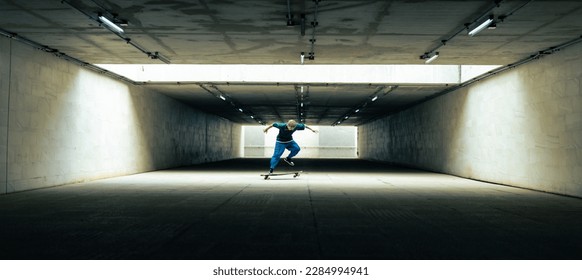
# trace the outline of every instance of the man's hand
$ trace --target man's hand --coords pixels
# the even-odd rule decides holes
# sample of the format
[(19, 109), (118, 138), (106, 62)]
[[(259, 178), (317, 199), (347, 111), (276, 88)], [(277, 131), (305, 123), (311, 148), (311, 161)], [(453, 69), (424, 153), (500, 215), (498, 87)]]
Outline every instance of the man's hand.
[(268, 125), (268, 127), (264, 129), (264, 133), (267, 133), (269, 129), (273, 127), (271, 124), (269, 127)]
[(305, 127), (310, 130), (314, 133), (316, 133), (317, 135), (318, 131), (313, 129), (310, 127), (306, 125)]

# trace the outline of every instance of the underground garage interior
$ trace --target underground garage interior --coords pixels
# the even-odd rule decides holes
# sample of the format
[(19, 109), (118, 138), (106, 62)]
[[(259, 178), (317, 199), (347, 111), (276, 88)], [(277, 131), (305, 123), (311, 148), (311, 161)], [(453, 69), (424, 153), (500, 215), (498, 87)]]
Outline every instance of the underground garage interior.
[[(385, 260), (582, 259), (582, 1), (259, 1), (112, 1), (108, 0), (24, 1), (0, 0), (0, 259), (214, 259), (229, 260), (262, 259)], [(319, 129), (317, 134), (307, 130), (294, 133), (301, 150), (293, 159), (295, 167), (281, 161), (274, 172), (304, 171), (298, 177), (278, 176), (265, 180), (260, 174), (267, 172), (276, 137), (262, 133), (267, 126), (292, 119)], [(247, 138), (261, 139), (250, 158)]]

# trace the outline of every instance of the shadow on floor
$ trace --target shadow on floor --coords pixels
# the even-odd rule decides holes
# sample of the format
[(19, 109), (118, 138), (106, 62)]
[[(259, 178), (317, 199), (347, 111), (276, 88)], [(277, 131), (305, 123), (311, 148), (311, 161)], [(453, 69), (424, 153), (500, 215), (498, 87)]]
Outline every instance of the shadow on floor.
[[(269, 159), (238, 159), (228, 161), (146, 173), (79, 184), (0, 196), (0, 259), (582, 259), (582, 200), (469, 180), (451, 176), (357, 160), (331, 160), (297, 159), (295, 168), (307, 171), (301, 177), (282, 180), (263, 180), (258, 174), (265, 171)], [(292, 169), (283, 165), (280, 170)]]

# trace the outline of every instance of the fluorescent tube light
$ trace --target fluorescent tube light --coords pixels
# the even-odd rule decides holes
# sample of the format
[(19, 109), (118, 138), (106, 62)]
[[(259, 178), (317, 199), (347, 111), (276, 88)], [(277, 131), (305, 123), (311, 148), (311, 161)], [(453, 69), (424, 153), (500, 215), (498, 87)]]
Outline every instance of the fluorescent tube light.
[(105, 17), (101, 15), (99, 15), (99, 19), (101, 23), (105, 24), (110, 29), (115, 32), (120, 33), (124, 33), (124, 30)]
[(425, 61), (425, 65), (426, 64), (430, 63), (439, 57), (439, 53), (437, 51), (436, 53)]
[(488, 27), (493, 21), (493, 16), (490, 16), (488, 19), (475, 28), (469, 31), (468, 35), (471, 36), (473, 36), (477, 34), (483, 30), (484, 29)]
[(374, 96), (371, 100), (372, 102), (378, 99), (378, 96)]

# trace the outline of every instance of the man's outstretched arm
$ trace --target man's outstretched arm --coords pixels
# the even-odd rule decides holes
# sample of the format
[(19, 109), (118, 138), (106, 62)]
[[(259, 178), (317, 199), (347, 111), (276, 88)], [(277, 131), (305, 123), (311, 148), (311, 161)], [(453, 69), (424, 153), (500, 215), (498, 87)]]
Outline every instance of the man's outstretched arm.
[(305, 124), (305, 128), (309, 129), (310, 130), (315, 133), (318, 133), (318, 131), (313, 129), (306, 125)]
[(270, 125), (266, 128), (264, 129), (264, 133), (267, 133), (269, 129), (270, 129), (274, 126), (272, 124)]

